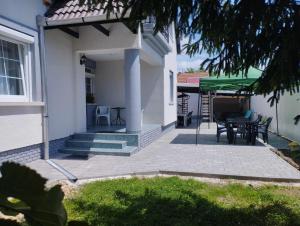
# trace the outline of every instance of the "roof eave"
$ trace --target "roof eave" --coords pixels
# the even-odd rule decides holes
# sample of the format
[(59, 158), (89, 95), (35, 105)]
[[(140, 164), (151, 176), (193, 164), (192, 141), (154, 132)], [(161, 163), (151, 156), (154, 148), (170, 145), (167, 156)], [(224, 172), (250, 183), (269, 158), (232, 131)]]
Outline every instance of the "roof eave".
[(49, 28), (53, 27), (69, 25), (71, 25), (69, 26), (81, 24), (83, 25), (86, 23), (91, 23), (95, 22), (108, 23), (112, 21), (120, 21), (121, 17), (122, 19), (126, 18), (125, 19), (129, 17), (129, 12), (128, 12), (122, 17), (121, 13), (111, 15), (108, 19), (106, 14), (95, 16), (91, 16), (76, 18), (72, 19), (52, 20), (48, 18), (45, 18), (45, 27)]

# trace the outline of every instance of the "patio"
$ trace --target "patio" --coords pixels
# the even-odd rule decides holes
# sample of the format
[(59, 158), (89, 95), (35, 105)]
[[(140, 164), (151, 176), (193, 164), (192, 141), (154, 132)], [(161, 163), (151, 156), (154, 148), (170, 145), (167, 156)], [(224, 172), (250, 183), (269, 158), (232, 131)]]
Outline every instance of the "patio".
[[(52, 160), (74, 175), (79, 179), (86, 179), (113, 176), (162, 171), (168, 171), (169, 173), (188, 174), (205, 177), (236, 178), (244, 179), (286, 181), (290, 180), (300, 182), (300, 172), (279, 157), (270, 150), (270, 145), (266, 146), (262, 143), (255, 146), (248, 146), (241, 143), (234, 145), (227, 144), (225, 137), (221, 137), (220, 142), (216, 143), (215, 128), (207, 129), (207, 125), (202, 125), (199, 138), (200, 145), (195, 146), (195, 130), (191, 128), (174, 130), (166, 134), (136, 154), (130, 157), (114, 156), (91, 156), (87, 159), (80, 158), (66, 155), (60, 155)], [(35, 169), (45, 177), (51, 180), (59, 180), (66, 179), (65, 176), (53, 168), (43, 160), (38, 160), (27, 165)], [(269, 142), (283, 146), (287, 144), (283, 141), (271, 135)]]

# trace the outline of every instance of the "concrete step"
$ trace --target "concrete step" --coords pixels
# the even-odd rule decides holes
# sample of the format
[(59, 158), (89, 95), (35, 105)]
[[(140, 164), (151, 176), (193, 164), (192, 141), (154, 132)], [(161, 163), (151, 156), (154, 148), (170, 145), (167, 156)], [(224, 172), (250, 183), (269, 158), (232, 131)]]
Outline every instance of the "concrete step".
[(78, 140), (92, 141), (96, 140), (100, 140), (111, 141), (111, 140), (116, 141), (127, 141), (127, 145), (130, 146), (138, 146), (138, 140), (139, 138), (137, 134), (131, 134), (113, 133), (77, 133), (72, 136), (73, 139)]
[(138, 149), (137, 147), (127, 146), (125, 148), (121, 149), (100, 148), (82, 148), (76, 147), (78, 148), (72, 147), (67, 147), (59, 150), (60, 153), (75, 155), (85, 156), (90, 154), (97, 155), (105, 155), (124, 156), (129, 156), (135, 153)]
[(91, 140), (83, 140), (71, 139), (66, 142), (66, 146), (69, 147), (73, 147), (78, 148), (76, 147), (83, 148), (100, 148), (117, 149), (122, 149), (126, 147), (127, 145), (127, 141), (113, 140), (97, 140), (99, 139)]

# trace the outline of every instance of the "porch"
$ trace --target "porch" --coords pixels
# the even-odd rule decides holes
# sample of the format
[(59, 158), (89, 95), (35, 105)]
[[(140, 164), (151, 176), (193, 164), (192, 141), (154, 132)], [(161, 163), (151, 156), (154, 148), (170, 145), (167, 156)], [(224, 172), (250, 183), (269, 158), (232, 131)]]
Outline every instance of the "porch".
[[(100, 26), (108, 32), (104, 35), (99, 28), (102, 21), (96, 21), (92, 24), (88, 23), (52, 25), (47, 24), (45, 33), (48, 65), (47, 69), (49, 109), (49, 142), (68, 138), (72, 135), (90, 133), (96, 134), (108, 134), (112, 138), (115, 134), (122, 134), (118, 137), (124, 137), (132, 135), (137, 135), (141, 137), (144, 133), (143, 127), (154, 124), (161, 130), (161, 126), (173, 123), (176, 117), (171, 114), (175, 111), (176, 106), (167, 104), (168, 99), (164, 97), (168, 91), (165, 86), (175, 86), (175, 82), (166, 83), (166, 78), (169, 78), (169, 70), (175, 72), (177, 67), (172, 64), (175, 59), (176, 51), (171, 48), (174, 42), (160, 39), (160, 35), (156, 35), (149, 41), (149, 36), (154, 34), (152, 30), (137, 30), (133, 32), (120, 21), (110, 21)], [(103, 106), (109, 108), (110, 119), (100, 122), (96, 120), (96, 106)], [(99, 139), (95, 142), (84, 142), (85, 147), (89, 150), (93, 146), (114, 146), (109, 139), (109, 144), (99, 135)], [(114, 125), (117, 114), (116, 108), (121, 108), (120, 116), (123, 120), (121, 125)], [(61, 28), (69, 28), (66, 30), (77, 33), (76, 37)], [(166, 61), (165, 56), (172, 51), (172, 55)], [(118, 146), (128, 146), (116, 142)], [(141, 148), (140, 142), (136, 147)], [(161, 49), (162, 46), (169, 47)]]

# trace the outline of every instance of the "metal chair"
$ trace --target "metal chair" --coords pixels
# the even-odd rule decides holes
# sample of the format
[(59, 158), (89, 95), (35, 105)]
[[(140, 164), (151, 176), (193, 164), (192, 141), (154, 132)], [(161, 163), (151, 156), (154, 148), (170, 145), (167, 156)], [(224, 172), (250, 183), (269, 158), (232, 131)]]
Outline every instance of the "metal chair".
[(233, 129), (234, 138), (233, 143), (236, 144), (236, 140), (237, 136), (238, 135), (242, 136), (240, 137), (244, 139), (245, 138), (247, 133), (248, 133), (247, 129), (247, 125), (246, 122), (241, 122), (236, 124), (236, 128)]
[(219, 121), (215, 114), (214, 115), (214, 121), (216, 122), (217, 126), (217, 135), (216, 133), (217, 138), (217, 142), (219, 142), (220, 138), (220, 136), (221, 134), (226, 132), (227, 134), (227, 129), (226, 124), (225, 122)]
[(106, 118), (108, 126), (112, 125), (111, 124), (110, 117), (110, 107), (108, 106), (97, 106), (96, 109), (96, 125), (100, 125), (100, 118), (102, 117)]
[(270, 125), (272, 121), (272, 117), (268, 117), (270, 118), (267, 118), (266, 122), (262, 124), (258, 124), (258, 134), (261, 134), (264, 142), (268, 143), (268, 130)]

